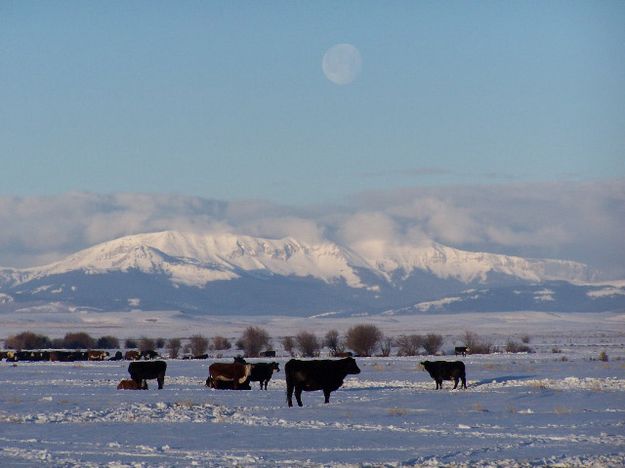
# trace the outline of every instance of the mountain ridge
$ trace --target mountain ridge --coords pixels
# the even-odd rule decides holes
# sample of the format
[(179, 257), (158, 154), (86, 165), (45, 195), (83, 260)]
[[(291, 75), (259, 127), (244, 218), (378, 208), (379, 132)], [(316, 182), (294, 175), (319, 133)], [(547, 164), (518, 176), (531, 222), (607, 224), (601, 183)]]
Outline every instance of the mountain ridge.
[[(415, 311), (442, 310), (447, 306), (456, 310), (464, 304), (480, 308), (473, 295), (462, 295), (463, 291), (472, 288), (510, 288), (516, 285), (563, 283), (567, 285), (592, 281), (596, 273), (584, 264), (567, 260), (533, 259), (482, 252), (463, 251), (431, 241), (410, 245), (375, 241), (347, 246), (329, 241), (306, 243), (291, 237), (272, 239), (225, 233), (196, 234), (173, 231), (162, 231), (121, 237), (87, 248), (47, 265), (22, 269), (0, 269), (0, 292), (5, 295), (4, 303), (55, 300), (101, 308), (163, 307), (219, 313), (276, 309), (315, 313), (337, 310), (341, 311), (407, 309), (411, 304), (430, 303), (434, 306), (415, 307)], [(505, 304), (505, 298), (514, 292), (504, 293), (482, 295), (491, 304)], [(598, 292), (592, 306), (606, 299)], [(541, 298), (540, 294), (528, 293), (529, 298)]]

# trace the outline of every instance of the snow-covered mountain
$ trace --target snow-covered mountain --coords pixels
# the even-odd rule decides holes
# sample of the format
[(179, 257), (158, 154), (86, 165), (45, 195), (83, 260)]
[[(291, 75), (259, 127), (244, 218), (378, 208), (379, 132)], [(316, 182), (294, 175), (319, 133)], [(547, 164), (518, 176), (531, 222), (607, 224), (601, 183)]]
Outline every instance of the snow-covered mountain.
[(487, 253), (463, 251), (432, 242), (415, 245), (393, 245), (379, 241), (347, 247), (327, 241), (315, 244), (305, 243), (292, 238), (268, 239), (231, 234), (197, 234), (166, 231), (123, 237), (80, 251), (60, 261), (45, 266), (25, 269), (0, 269), (0, 291), (6, 296), (5, 303), (21, 303), (29, 301), (54, 300), (101, 308), (176, 308), (205, 312), (314, 313), (333, 310), (374, 311), (431, 301), (475, 287), (511, 287), (515, 285), (559, 282), (568, 285), (592, 280), (593, 274), (585, 265), (571, 261), (530, 259)]

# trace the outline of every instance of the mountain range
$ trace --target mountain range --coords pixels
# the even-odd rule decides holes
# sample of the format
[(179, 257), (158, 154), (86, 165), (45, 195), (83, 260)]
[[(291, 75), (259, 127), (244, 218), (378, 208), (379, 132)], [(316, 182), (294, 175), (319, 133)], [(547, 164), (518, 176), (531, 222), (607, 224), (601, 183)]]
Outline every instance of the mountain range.
[(178, 310), (200, 314), (282, 315), (409, 314), (447, 312), (528, 310), (559, 311), (604, 311), (625, 309), (625, 282), (596, 283), (597, 273), (584, 264), (567, 260), (534, 259), (455, 249), (432, 241), (399, 245), (380, 240), (348, 246), (330, 242), (306, 243), (293, 238), (267, 239), (233, 234), (199, 234), (165, 231), (123, 237), (85, 249), (49, 265), (24, 269), (0, 268), (0, 308), (15, 310), (25, 306), (53, 302), (102, 310)]

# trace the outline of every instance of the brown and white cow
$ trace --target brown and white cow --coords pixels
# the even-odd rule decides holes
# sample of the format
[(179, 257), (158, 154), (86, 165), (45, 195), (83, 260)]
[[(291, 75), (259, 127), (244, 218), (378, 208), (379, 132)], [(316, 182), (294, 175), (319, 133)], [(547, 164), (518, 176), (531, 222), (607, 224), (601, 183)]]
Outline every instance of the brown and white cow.
[(249, 381), (250, 381), (252, 364), (243, 364), (238, 361), (233, 363), (214, 363), (209, 366), (209, 376), (205, 384), (211, 388), (220, 389), (232, 389), (236, 390), (243, 389), (250, 389)]
[(88, 353), (88, 358), (86, 358), (90, 361), (101, 361), (105, 360), (109, 357), (109, 353), (108, 351), (96, 350), (89, 350)]

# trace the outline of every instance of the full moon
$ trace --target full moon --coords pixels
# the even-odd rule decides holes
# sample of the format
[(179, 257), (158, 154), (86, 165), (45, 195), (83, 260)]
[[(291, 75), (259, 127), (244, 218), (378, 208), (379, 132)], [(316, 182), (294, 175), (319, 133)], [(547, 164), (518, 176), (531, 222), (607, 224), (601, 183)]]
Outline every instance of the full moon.
[(324, 55), (322, 61), (322, 70), (327, 79), (336, 84), (341, 85), (345, 85), (353, 82), (361, 71), (362, 63), (362, 58), (357, 48), (350, 44), (344, 43), (337, 44), (328, 49)]

